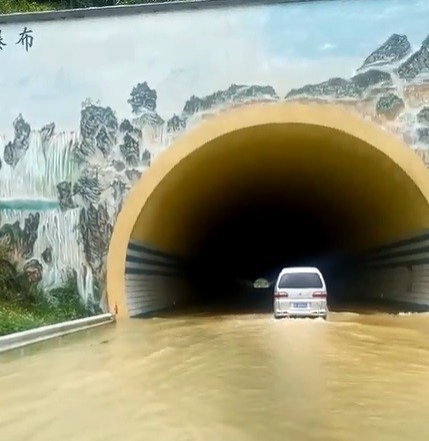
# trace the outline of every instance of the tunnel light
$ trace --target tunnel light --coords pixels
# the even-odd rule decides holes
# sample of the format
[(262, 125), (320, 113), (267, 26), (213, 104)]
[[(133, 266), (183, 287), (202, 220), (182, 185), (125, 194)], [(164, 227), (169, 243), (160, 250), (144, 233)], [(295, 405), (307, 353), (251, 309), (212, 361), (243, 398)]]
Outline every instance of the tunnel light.
[(268, 280), (262, 278), (258, 278), (253, 284), (254, 288), (269, 288), (270, 286), (270, 284)]
[(327, 297), (327, 293), (325, 292), (319, 291), (315, 291), (317, 292), (313, 292), (312, 297), (315, 298), (325, 298)]

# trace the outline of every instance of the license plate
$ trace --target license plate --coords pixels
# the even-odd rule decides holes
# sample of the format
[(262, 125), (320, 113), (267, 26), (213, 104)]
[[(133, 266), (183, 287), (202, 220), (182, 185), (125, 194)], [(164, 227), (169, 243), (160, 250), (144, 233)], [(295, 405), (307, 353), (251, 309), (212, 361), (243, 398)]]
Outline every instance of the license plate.
[(293, 303), (292, 307), (293, 306), (295, 308), (307, 308), (308, 304), (306, 303)]

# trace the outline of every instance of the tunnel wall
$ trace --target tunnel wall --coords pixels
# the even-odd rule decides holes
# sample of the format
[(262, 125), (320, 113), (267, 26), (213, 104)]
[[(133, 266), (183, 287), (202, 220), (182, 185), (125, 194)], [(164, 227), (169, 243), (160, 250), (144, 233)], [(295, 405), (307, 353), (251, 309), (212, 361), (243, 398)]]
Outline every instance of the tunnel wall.
[[(107, 308), (106, 274), (114, 272), (110, 295), (123, 291), (125, 269), (119, 276), (106, 263), (112, 232), (126, 196), (162, 153), (181, 136), (199, 125), (204, 120), (231, 108), (256, 103), (303, 102), (312, 104), (327, 103), (342, 107), (363, 119), (369, 120), (408, 145), (424, 163), (428, 163), (429, 132), (427, 38), (428, 5), (418, 0), (399, 0), (392, 9), (388, 1), (368, 0), (363, 7), (356, 1), (274, 2), (251, 1), (229, 2), (215, 0), (60, 12), (33, 14), (17, 14), (1, 17), (2, 40), (6, 45), (1, 52), (0, 94), (2, 101), (0, 108), (0, 236), (7, 239), (9, 258), (30, 282), (47, 291), (71, 281), (82, 299), (94, 312), (98, 307)], [(32, 45), (16, 43), (24, 29), (32, 32)], [(119, 253), (124, 262), (130, 234), (121, 236), (125, 248)]]
[[(367, 240), (370, 234), (370, 243), (386, 244), (388, 237), (398, 237), (407, 231), (417, 231), (428, 224), (428, 171), (408, 148), (391, 135), (335, 106), (283, 104), (272, 105), (259, 104), (229, 111), (209, 120), (175, 142), (169, 150), (165, 151), (133, 189), (123, 208), (124, 216), (120, 216), (112, 241), (112, 262), (110, 266), (116, 273), (110, 272), (112, 284), (120, 281), (120, 260), (116, 259), (127, 235), (146, 237), (163, 249), (190, 252), (189, 244), (198, 232), (198, 228), (219, 211), (216, 201), (228, 200), (235, 187), (229, 178), (233, 177), (243, 187), (247, 171), (240, 160), (240, 154), (232, 154), (231, 151), (247, 153), (246, 164), (256, 164), (255, 172), (262, 164), (265, 180), (271, 174), (284, 181), (285, 164), (290, 150), (281, 149), (277, 143), (300, 146), (294, 150), (307, 158), (309, 145), (302, 143), (304, 134), (314, 132), (318, 141), (325, 139), (335, 140), (331, 145), (344, 148), (330, 152), (335, 164), (356, 164), (365, 156), (365, 166), (357, 175), (359, 179), (346, 182), (345, 175), (339, 182), (335, 178), (329, 194), (338, 198), (336, 203), (349, 210), (350, 200), (356, 201), (360, 197), (362, 201), (353, 205), (353, 217), (358, 223), (365, 219), (365, 236), (359, 236), (361, 240)], [(342, 174), (348, 169), (334, 168), (332, 161), (324, 164), (323, 157), (318, 157), (315, 169), (311, 168), (311, 177), (318, 178), (312, 173), (330, 167), (329, 175)], [(367, 287), (360, 297), (377, 298), (380, 285), (372, 276), (373, 288)], [(264, 165), (258, 149), (258, 139), (263, 140), (265, 152), (271, 151), (269, 164)], [(378, 250), (363, 258), (367, 267), (357, 282), (368, 278), (370, 261)], [(341, 193), (338, 182), (345, 188), (349, 185), (356, 190), (357, 194)], [(395, 251), (399, 244), (390, 244), (382, 248)], [(323, 181), (325, 186), (330, 184), (327, 175), (314, 181)], [(219, 173), (228, 177), (226, 186)], [(322, 150), (327, 158), (329, 144)], [(398, 291), (405, 297), (407, 293), (399, 287)], [(385, 211), (376, 210), (377, 206), (385, 207)], [(201, 223), (201, 212), (207, 215)], [(139, 296), (145, 296), (144, 290), (139, 290)], [(358, 230), (351, 229), (348, 233), (356, 234)], [(238, 146), (247, 146), (242, 150), (236, 150)], [(233, 158), (232, 164), (227, 162), (226, 158)], [(419, 302), (424, 303), (426, 298), (420, 297)], [(216, 211), (209, 211), (213, 203)], [(382, 200), (391, 201), (384, 206)], [(110, 292), (120, 292), (119, 287)], [(402, 271), (399, 265), (395, 273)], [(294, 126), (298, 121), (305, 124)], [(365, 207), (364, 199), (370, 202)], [(276, 163), (279, 168), (273, 172)], [(392, 300), (394, 295), (388, 292)], [(329, 223), (336, 223), (334, 218)]]
[[(354, 293), (355, 297), (361, 301), (392, 302), (399, 304), (399, 307), (414, 309), (420, 307), (425, 310), (429, 308), (429, 232), (423, 232), (379, 248), (361, 256), (352, 280), (346, 280), (346, 289), (349, 294)], [(187, 305), (192, 299), (190, 288), (183, 275), (185, 261), (177, 256), (167, 254), (143, 245), (136, 241), (130, 241), (127, 252), (126, 265), (126, 299), (128, 312), (131, 317), (137, 317), (165, 309)], [(259, 296), (263, 295), (262, 290), (255, 290), (249, 286), (246, 292), (248, 296), (255, 293)]]
[[(381, 247), (360, 257), (351, 280), (346, 281), (346, 289), (348, 293), (361, 301), (391, 302), (398, 303), (399, 307), (415, 309), (420, 306), (425, 310), (429, 308), (429, 232), (424, 232)], [(126, 299), (128, 312), (131, 317), (136, 317), (165, 309), (187, 305), (192, 299), (190, 288), (183, 275), (184, 261), (177, 256), (173, 256), (153, 249), (135, 241), (130, 241), (127, 252), (126, 265)], [(248, 287), (245, 291), (248, 296), (255, 293), (259, 296), (263, 295), (262, 290), (258, 290)], [(273, 292), (271, 287), (267, 292)]]
[(170, 308), (183, 306), (189, 299), (190, 295), (190, 291), (184, 276), (185, 261), (179, 257), (159, 251), (144, 245), (137, 241), (131, 240), (128, 245), (126, 260), (126, 300), (128, 312), (131, 317), (141, 316), (154, 311), (158, 311)]
[(411, 305), (409, 304), (422, 305), (429, 309), (429, 231), (424, 233), (405, 238), (400, 241), (381, 247), (365, 256), (364, 263), (359, 269), (354, 285), (348, 287), (360, 298), (366, 298), (370, 300), (385, 301), (391, 301)]

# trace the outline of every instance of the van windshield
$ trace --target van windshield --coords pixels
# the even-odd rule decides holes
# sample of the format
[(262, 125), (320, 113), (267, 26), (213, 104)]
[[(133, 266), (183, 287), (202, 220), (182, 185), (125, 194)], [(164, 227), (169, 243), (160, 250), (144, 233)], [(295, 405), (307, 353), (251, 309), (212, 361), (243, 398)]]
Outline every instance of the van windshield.
[(323, 288), (323, 284), (319, 274), (310, 272), (306, 273), (302, 273), (290, 273), (282, 275), (278, 284), (278, 288), (282, 289), (287, 288)]

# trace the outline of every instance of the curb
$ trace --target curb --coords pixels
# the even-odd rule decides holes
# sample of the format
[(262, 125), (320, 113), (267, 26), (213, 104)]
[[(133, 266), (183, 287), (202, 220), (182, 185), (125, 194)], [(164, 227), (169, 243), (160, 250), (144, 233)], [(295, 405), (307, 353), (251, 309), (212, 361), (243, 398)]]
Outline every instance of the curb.
[(0, 337), (0, 353), (8, 351), (26, 346), (72, 333), (107, 324), (115, 322), (115, 316), (110, 313), (74, 320), (32, 329), (7, 335)]

